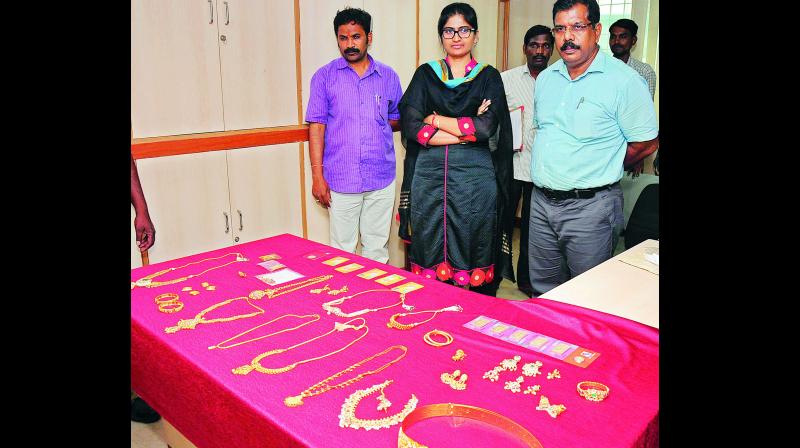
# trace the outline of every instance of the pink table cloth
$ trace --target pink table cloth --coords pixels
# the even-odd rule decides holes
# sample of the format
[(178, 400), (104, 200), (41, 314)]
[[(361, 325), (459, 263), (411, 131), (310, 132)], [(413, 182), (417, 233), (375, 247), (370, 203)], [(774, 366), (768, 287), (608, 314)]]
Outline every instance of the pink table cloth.
[[(611, 447), (658, 446), (658, 362), (659, 332), (654, 328), (608, 314), (545, 299), (517, 302), (483, 296), (287, 234), (131, 270), (132, 281), (160, 270), (237, 251), (250, 258), (179, 283), (151, 288), (137, 287), (131, 291), (131, 388), (198, 447), (396, 447), (399, 425), (379, 430), (340, 428), (338, 416), (343, 402), (351, 393), (391, 379), (395, 382), (384, 390), (392, 405), (385, 414), (376, 410), (376, 394), (363, 399), (356, 413), (362, 419), (397, 413), (414, 393), (421, 405), (450, 402), (477, 406), (503, 414), (532, 432), (545, 447)], [(345, 351), (277, 375), (254, 372), (236, 376), (230, 370), (249, 363), (252, 358), (268, 350), (290, 346), (331, 330), (334, 323), (349, 320), (324, 313), (321, 303), (368, 289), (387, 289), (408, 281), (420, 282), (425, 288), (407, 294), (406, 302), (415, 306), (415, 311), (438, 309), (458, 303), (464, 312), (442, 312), (431, 321), (406, 332), (386, 327), (391, 314), (405, 311), (399, 306), (365, 314), (369, 334)], [(274, 298), (252, 301), (265, 310), (264, 314), (241, 320), (203, 325), (169, 334), (163, 330), (215, 303), (269, 287), (253, 276), (268, 272), (259, 265), (259, 256), (277, 252), (283, 264), (309, 278), (333, 273), (331, 280)], [(464, 323), (482, 315), (601, 352), (601, 356), (585, 369), (463, 327)], [(417, 441), (433, 448), (496, 446), (504, 435), (477, 422), (438, 418), (417, 423), (408, 432)], [(395, 364), (352, 385), (305, 399), (305, 405), (289, 409), (282, 401), (350, 365), (398, 343), (408, 347), (407, 356)], [(225, 350), (207, 348), (254, 326), (288, 313), (303, 315), (318, 313), (322, 318), (300, 329)], [(348, 330), (263, 360), (263, 366), (276, 367), (336, 350), (365, 332)], [(503, 384), (520, 376), (522, 363), (542, 361), (542, 376), (526, 377), (522, 386), (542, 385), (537, 396), (503, 390)], [(396, 303), (398, 294), (381, 292), (360, 295), (340, 306), (346, 312)], [(589, 402), (576, 393), (576, 383), (585, 380), (598, 381), (610, 387), (611, 393), (603, 402)], [(406, 280), (387, 287), (355, 275), (373, 267), (405, 276)], [(153, 298), (165, 292), (176, 292), (186, 307), (178, 313), (160, 313)], [(481, 378), (485, 372), (516, 354), (523, 357), (516, 372), (502, 372), (497, 383)], [(156, 276), (155, 281), (174, 279), (234, 259), (230, 256)], [(468, 375), (466, 391), (454, 390), (440, 381), (440, 374), (457, 369)], [(342, 256), (365, 267), (345, 275), (320, 262), (335, 256)], [(448, 331), (456, 340), (444, 348), (425, 344), (423, 334), (433, 329)], [(241, 301), (205, 315), (209, 319), (254, 311)], [(556, 418), (535, 409), (542, 394), (553, 404), (564, 404), (567, 409)], [(286, 319), (247, 336), (254, 337), (299, 324), (300, 320)], [(308, 293), (327, 284), (334, 289), (347, 285), (349, 291), (338, 296)], [(318, 249), (333, 254), (313, 261), (302, 256)], [(374, 368), (399, 354), (395, 351), (366, 366)], [(432, 314), (423, 314), (400, 319), (402, 323), (422, 321)], [(468, 355), (460, 363), (450, 359), (459, 347)], [(545, 373), (558, 369), (562, 378), (548, 380)], [(202, 294), (192, 296), (180, 290), (188, 285)], [(348, 379), (366, 370), (361, 368), (338, 379)], [(201, 287), (203, 281), (217, 287), (213, 292)]]

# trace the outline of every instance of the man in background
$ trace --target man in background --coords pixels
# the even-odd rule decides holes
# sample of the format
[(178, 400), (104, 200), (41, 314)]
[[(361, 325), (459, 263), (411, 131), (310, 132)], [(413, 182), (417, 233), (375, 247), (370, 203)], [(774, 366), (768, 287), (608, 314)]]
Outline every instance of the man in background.
[(522, 197), (520, 236), (520, 248), (516, 275), (518, 288), (530, 297), (533, 293), (529, 277), (528, 256), (530, 207), (533, 184), (531, 178), (531, 154), (536, 133), (533, 123), (534, 109), (534, 94), (537, 78), (540, 72), (546, 68), (553, 51), (554, 38), (549, 27), (542, 25), (535, 25), (528, 30), (524, 37), (522, 50), (526, 58), (526, 64), (505, 71), (501, 73), (509, 109), (523, 107), (522, 120), (522, 148), (513, 155), (513, 180), (511, 192), (511, 202), (516, 207)]
[(624, 62), (642, 76), (647, 82), (651, 97), (654, 99), (656, 85), (656, 75), (654, 69), (648, 64), (631, 57), (631, 49), (637, 42), (638, 25), (632, 20), (628, 19), (619, 19), (610, 26), (609, 31), (610, 35), (609, 42), (609, 46), (614, 56)]
[(355, 252), (360, 232), (363, 256), (384, 263), (389, 260), (388, 243), (395, 198), (395, 180), (396, 168), (393, 131), (399, 130), (399, 113), (398, 106), (402, 93), (398, 75), (390, 67), (375, 60), (367, 53), (373, 37), (371, 30), (371, 16), (361, 9), (347, 8), (338, 12), (334, 19), (334, 30), (341, 56), (316, 71), (311, 80), (309, 100), (305, 120), (310, 123), (309, 138), (309, 155), (312, 173), (312, 194), (320, 205), (329, 209), (331, 246), (350, 252)]

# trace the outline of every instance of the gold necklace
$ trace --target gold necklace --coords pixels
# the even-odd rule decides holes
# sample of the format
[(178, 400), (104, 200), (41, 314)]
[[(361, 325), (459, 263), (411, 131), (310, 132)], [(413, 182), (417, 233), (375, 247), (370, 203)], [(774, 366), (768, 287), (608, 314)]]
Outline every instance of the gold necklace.
[[(460, 312), (464, 309), (459, 305), (455, 305), (437, 310), (428, 310), (416, 312), (402, 313), (398, 313), (391, 316), (387, 325), (387, 327), (402, 330), (409, 330), (424, 323), (428, 322), (434, 318), (441, 312), (447, 311)], [(423, 321), (410, 324), (400, 324), (396, 319), (403, 316), (427, 313), (431, 313), (435, 313), (431, 317)]]
[[(267, 338), (279, 334), (296, 330), (312, 323), (320, 319), (320, 315), (316, 314), (306, 315), (286, 314), (249, 329), (208, 348), (209, 350), (217, 348), (222, 349), (226, 349), (231, 348), (251, 342)], [(259, 328), (283, 319), (288, 317), (294, 317), (302, 319), (311, 317), (312, 319), (294, 327), (289, 328), (274, 332), (266, 335), (229, 345), (225, 346), (222, 345), (234, 339), (238, 338)]]
[[(209, 307), (196, 314), (194, 318), (190, 319), (181, 319), (176, 326), (164, 328), (166, 333), (174, 333), (183, 329), (193, 329), (199, 324), (207, 324), (221, 322), (225, 322), (252, 317), (264, 313), (263, 309), (251, 303), (249, 297), (245, 297), (243, 296), (230, 299), (220, 302)], [(208, 320), (204, 319), (204, 315), (213, 310), (231, 303), (238, 300), (245, 300), (249, 305), (258, 310), (257, 312), (229, 317), (212, 319)]]
[[(346, 349), (367, 335), (369, 329), (366, 324), (366, 320), (362, 318), (356, 318), (343, 323), (336, 322), (333, 329), (321, 335), (289, 347), (271, 350), (263, 353), (257, 356), (248, 364), (232, 369), (233, 374), (245, 375), (254, 370), (267, 374), (280, 374), (291, 370), (298, 365), (328, 357), (338, 353)], [(295, 362), (286, 366), (274, 369), (264, 367), (259, 363), (262, 359), (272, 355), (282, 353), (312, 342), (327, 336), (336, 331), (343, 331), (347, 329), (359, 330), (363, 328), (367, 329), (363, 334), (343, 347), (339, 349), (324, 355)], [(352, 325), (349, 323), (355, 320), (360, 320), (364, 322), (359, 325)]]
[[(318, 395), (334, 389), (344, 388), (359, 381), (369, 375), (375, 374), (380, 372), (397, 362), (405, 356), (407, 352), (407, 347), (402, 345), (395, 345), (360, 361), (332, 375), (309, 387), (297, 395), (288, 397), (284, 399), (284, 404), (289, 407), (296, 407), (303, 404), (303, 399)], [(403, 351), (398, 357), (376, 369), (368, 371), (348, 380), (333, 385), (327, 384), (331, 381), (358, 368), (371, 360), (383, 355), (396, 348)]]
[[(234, 253), (230, 253), (217, 257), (208, 258), (193, 262), (188, 263), (181, 266), (168, 268), (151, 274), (141, 278), (131, 283), (131, 289), (133, 289), (137, 286), (150, 288), (177, 283), (202, 275), (210, 271), (224, 267), (236, 262), (244, 262), (249, 260), (240, 253), (236, 252)], [(201, 263), (207, 261), (216, 260), (230, 255), (236, 255), (236, 259), (233, 261), (207, 269), (197, 274), (192, 274), (172, 280), (160, 282), (154, 281), (152, 279), (169, 272), (184, 268), (188, 266)]]
[(249, 297), (252, 299), (259, 300), (265, 296), (270, 299), (291, 292), (328, 280), (334, 276), (332, 275), (323, 275), (312, 278), (303, 280), (299, 282), (293, 283), (275, 288), (270, 288), (263, 290), (255, 290), (249, 293)]
[(382, 383), (374, 385), (369, 388), (363, 390), (359, 390), (350, 395), (343, 403), (339, 417), (339, 426), (343, 428), (348, 427), (355, 429), (363, 428), (367, 430), (385, 428), (401, 423), (405, 417), (415, 409), (418, 402), (417, 397), (413, 394), (402, 410), (394, 415), (378, 419), (361, 419), (355, 416), (355, 410), (361, 400), (366, 397), (380, 390), (381, 392), (394, 381), (390, 379)]
[(364, 314), (393, 307), (401, 304), (403, 308), (410, 311), (414, 309), (414, 306), (405, 304), (406, 293), (400, 293), (400, 301), (398, 302), (384, 307), (372, 309), (368, 308), (363, 309), (349, 313), (345, 313), (336, 305), (340, 305), (344, 302), (359, 295), (371, 292), (399, 292), (389, 289), (378, 289), (374, 290), (367, 290), (349, 296), (345, 296), (322, 304), (322, 308), (329, 314), (333, 314), (340, 317), (355, 317)]

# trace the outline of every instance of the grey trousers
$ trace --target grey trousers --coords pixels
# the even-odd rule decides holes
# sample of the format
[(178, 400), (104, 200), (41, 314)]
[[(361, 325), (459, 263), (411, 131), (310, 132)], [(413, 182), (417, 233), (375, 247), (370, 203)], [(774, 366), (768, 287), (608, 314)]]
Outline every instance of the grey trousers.
[(534, 296), (538, 296), (603, 262), (611, 257), (624, 224), (622, 188), (617, 184), (608, 189), (599, 191), (592, 198), (580, 199), (550, 200), (538, 189), (534, 187), (531, 203), (529, 230), (529, 273)]

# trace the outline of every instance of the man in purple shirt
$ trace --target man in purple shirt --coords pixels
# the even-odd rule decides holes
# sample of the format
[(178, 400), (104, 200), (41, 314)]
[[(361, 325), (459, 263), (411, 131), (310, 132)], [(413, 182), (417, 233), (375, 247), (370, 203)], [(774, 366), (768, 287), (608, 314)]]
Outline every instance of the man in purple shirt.
[(395, 198), (395, 178), (396, 168), (393, 137), (393, 131), (399, 131), (399, 113), (398, 106), (402, 93), (398, 75), (389, 67), (375, 60), (366, 53), (372, 41), (371, 16), (361, 9), (347, 8), (338, 12), (334, 19), (334, 29), (341, 56), (317, 70), (311, 81), (310, 96), (305, 120), (310, 123), (309, 149), (313, 180), (312, 194), (320, 205), (329, 209), (331, 246), (354, 253), (360, 232), (363, 256), (384, 263), (388, 261), (388, 243)]

